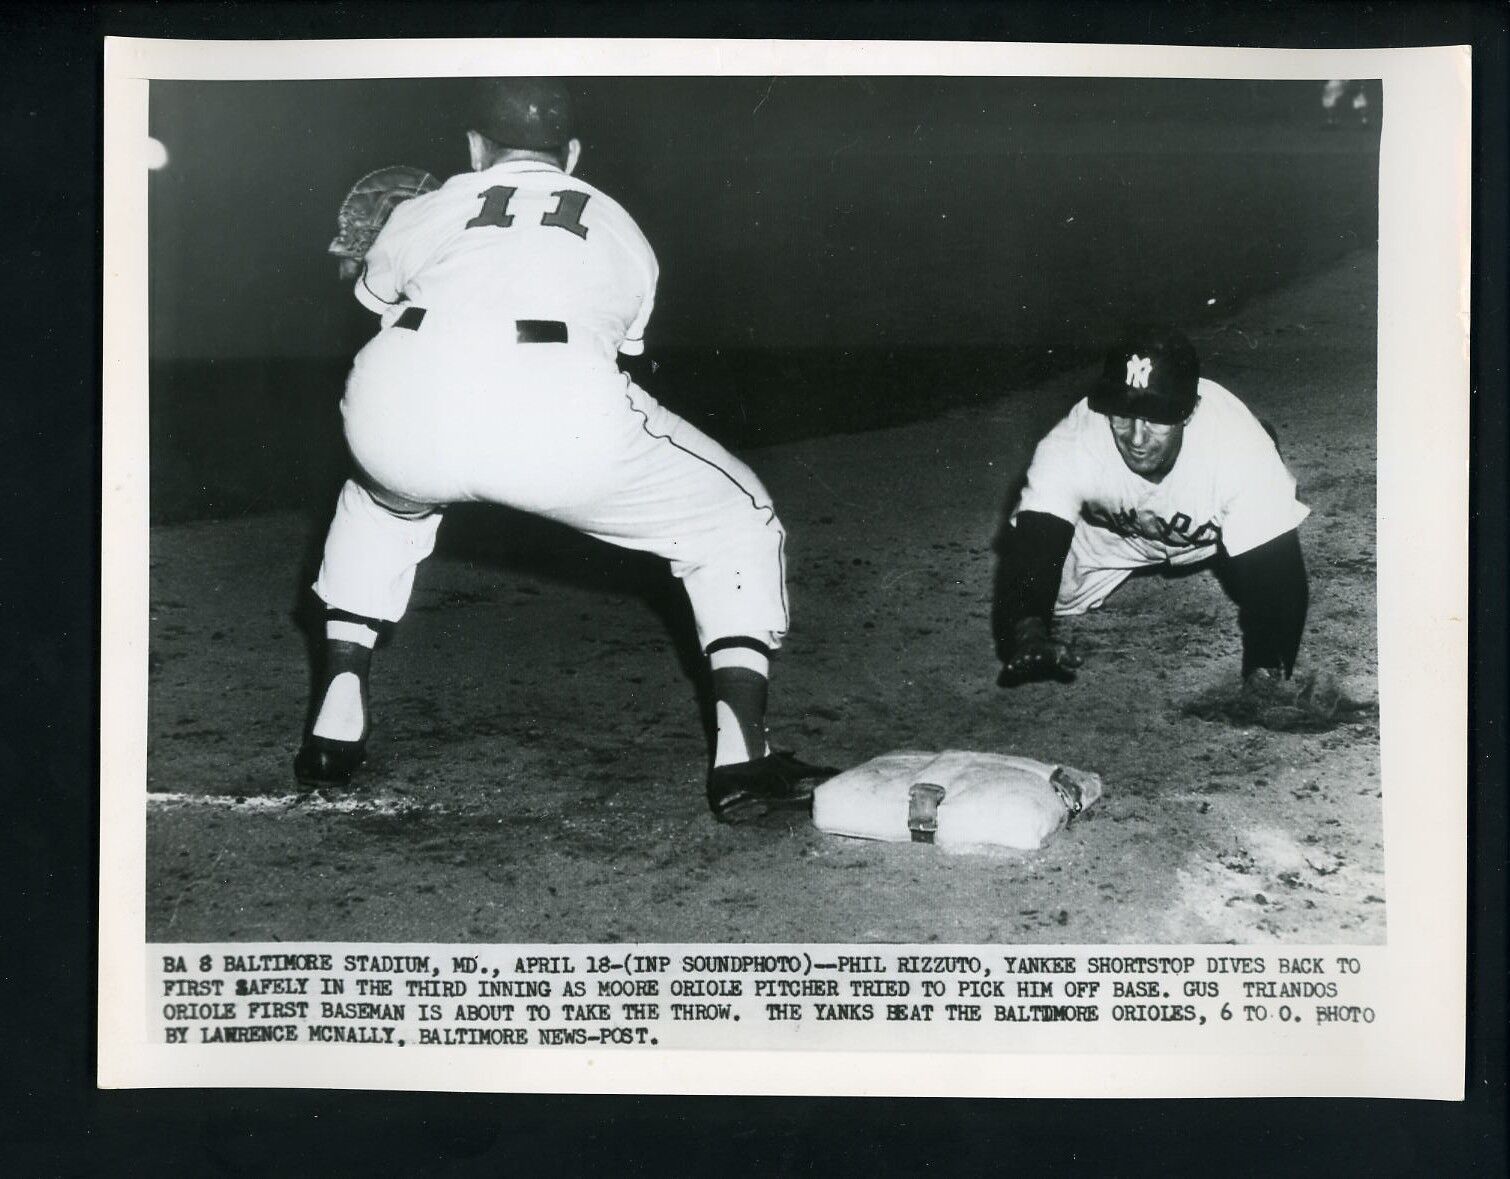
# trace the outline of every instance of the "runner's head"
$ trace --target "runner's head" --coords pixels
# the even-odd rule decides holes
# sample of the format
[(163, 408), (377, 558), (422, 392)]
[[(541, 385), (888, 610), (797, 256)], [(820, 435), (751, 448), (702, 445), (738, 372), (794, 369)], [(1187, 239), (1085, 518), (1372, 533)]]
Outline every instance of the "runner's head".
[(1182, 446), (1185, 425), (1198, 404), (1199, 359), (1191, 342), (1176, 329), (1164, 326), (1138, 326), (1126, 330), (1106, 353), (1102, 372), (1088, 399), (1090, 408), (1107, 416), (1117, 449), (1126, 466), (1135, 473), (1156, 483), (1172, 469)]

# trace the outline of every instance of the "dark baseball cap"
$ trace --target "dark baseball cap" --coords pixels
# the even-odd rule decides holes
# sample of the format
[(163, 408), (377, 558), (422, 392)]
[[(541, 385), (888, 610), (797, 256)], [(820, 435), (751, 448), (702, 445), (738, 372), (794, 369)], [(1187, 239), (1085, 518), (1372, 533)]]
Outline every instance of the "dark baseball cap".
[(559, 78), (491, 78), (476, 80), (472, 86), (467, 113), (467, 129), (479, 132), (499, 147), (547, 151), (562, 148), (574, 135), (574, 119), (570, 94)]
[(1198, 402), (1199, 358), (1192, 343), (1177, 329), (1163, 325), (1141, 325), (1127, 329), (1107, 351), (1102, 372), (1088, 398), (1090, 409), (1107, 415), (1140, 418), (1160, 424), (1180, 423), (1192, 412)]

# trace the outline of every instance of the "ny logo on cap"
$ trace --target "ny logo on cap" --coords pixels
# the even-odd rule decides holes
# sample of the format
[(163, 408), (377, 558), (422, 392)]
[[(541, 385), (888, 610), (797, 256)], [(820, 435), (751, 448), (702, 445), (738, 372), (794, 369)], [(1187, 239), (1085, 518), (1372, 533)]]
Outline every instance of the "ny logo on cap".
[(1126, 367), (1126, 385), (1131, 388), (1147, 389), (1152, 367), (1152, 358), (1144, 358), (1134, 354), (1128, 359)]

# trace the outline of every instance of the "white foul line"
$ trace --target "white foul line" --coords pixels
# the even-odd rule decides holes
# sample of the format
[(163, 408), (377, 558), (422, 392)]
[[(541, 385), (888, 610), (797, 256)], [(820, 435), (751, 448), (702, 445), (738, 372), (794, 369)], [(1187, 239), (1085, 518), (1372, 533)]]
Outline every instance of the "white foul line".
[(194, 807), (212, 807), (245, 813), (284, 813), (295, 810), (311, 814), (360, 814), (384, 816), (397, 816), (440, 809), (400, 798), (351, 795), (328, 799), (317, 793), (278, 795), (240, 795), (149, 792), (146, 797), (149, 808), (164, 810)]

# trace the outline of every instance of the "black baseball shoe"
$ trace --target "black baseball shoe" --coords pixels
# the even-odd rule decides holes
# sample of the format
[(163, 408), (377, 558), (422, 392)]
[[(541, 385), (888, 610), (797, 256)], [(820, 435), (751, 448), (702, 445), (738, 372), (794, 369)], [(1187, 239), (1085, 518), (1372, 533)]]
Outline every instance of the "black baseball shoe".
[(311, 788), (346, 787), (350, 782), (353, 774), (365, 761), (365, 740), (349, 742), (310, 735), (305, 740), (294, 761), (294, 773), (299, 785)]
[(804, 763), (788, 752), (773, 752), (756, 760), (716, 767), (710, 773), (707, 786), (708, 802), (716, 820), (723, 823), (739, 823), (760, 817), (774, 810), (800, 809), (810, 807), (814, 788), (819, 782), (836, 774), (837, 769)]

